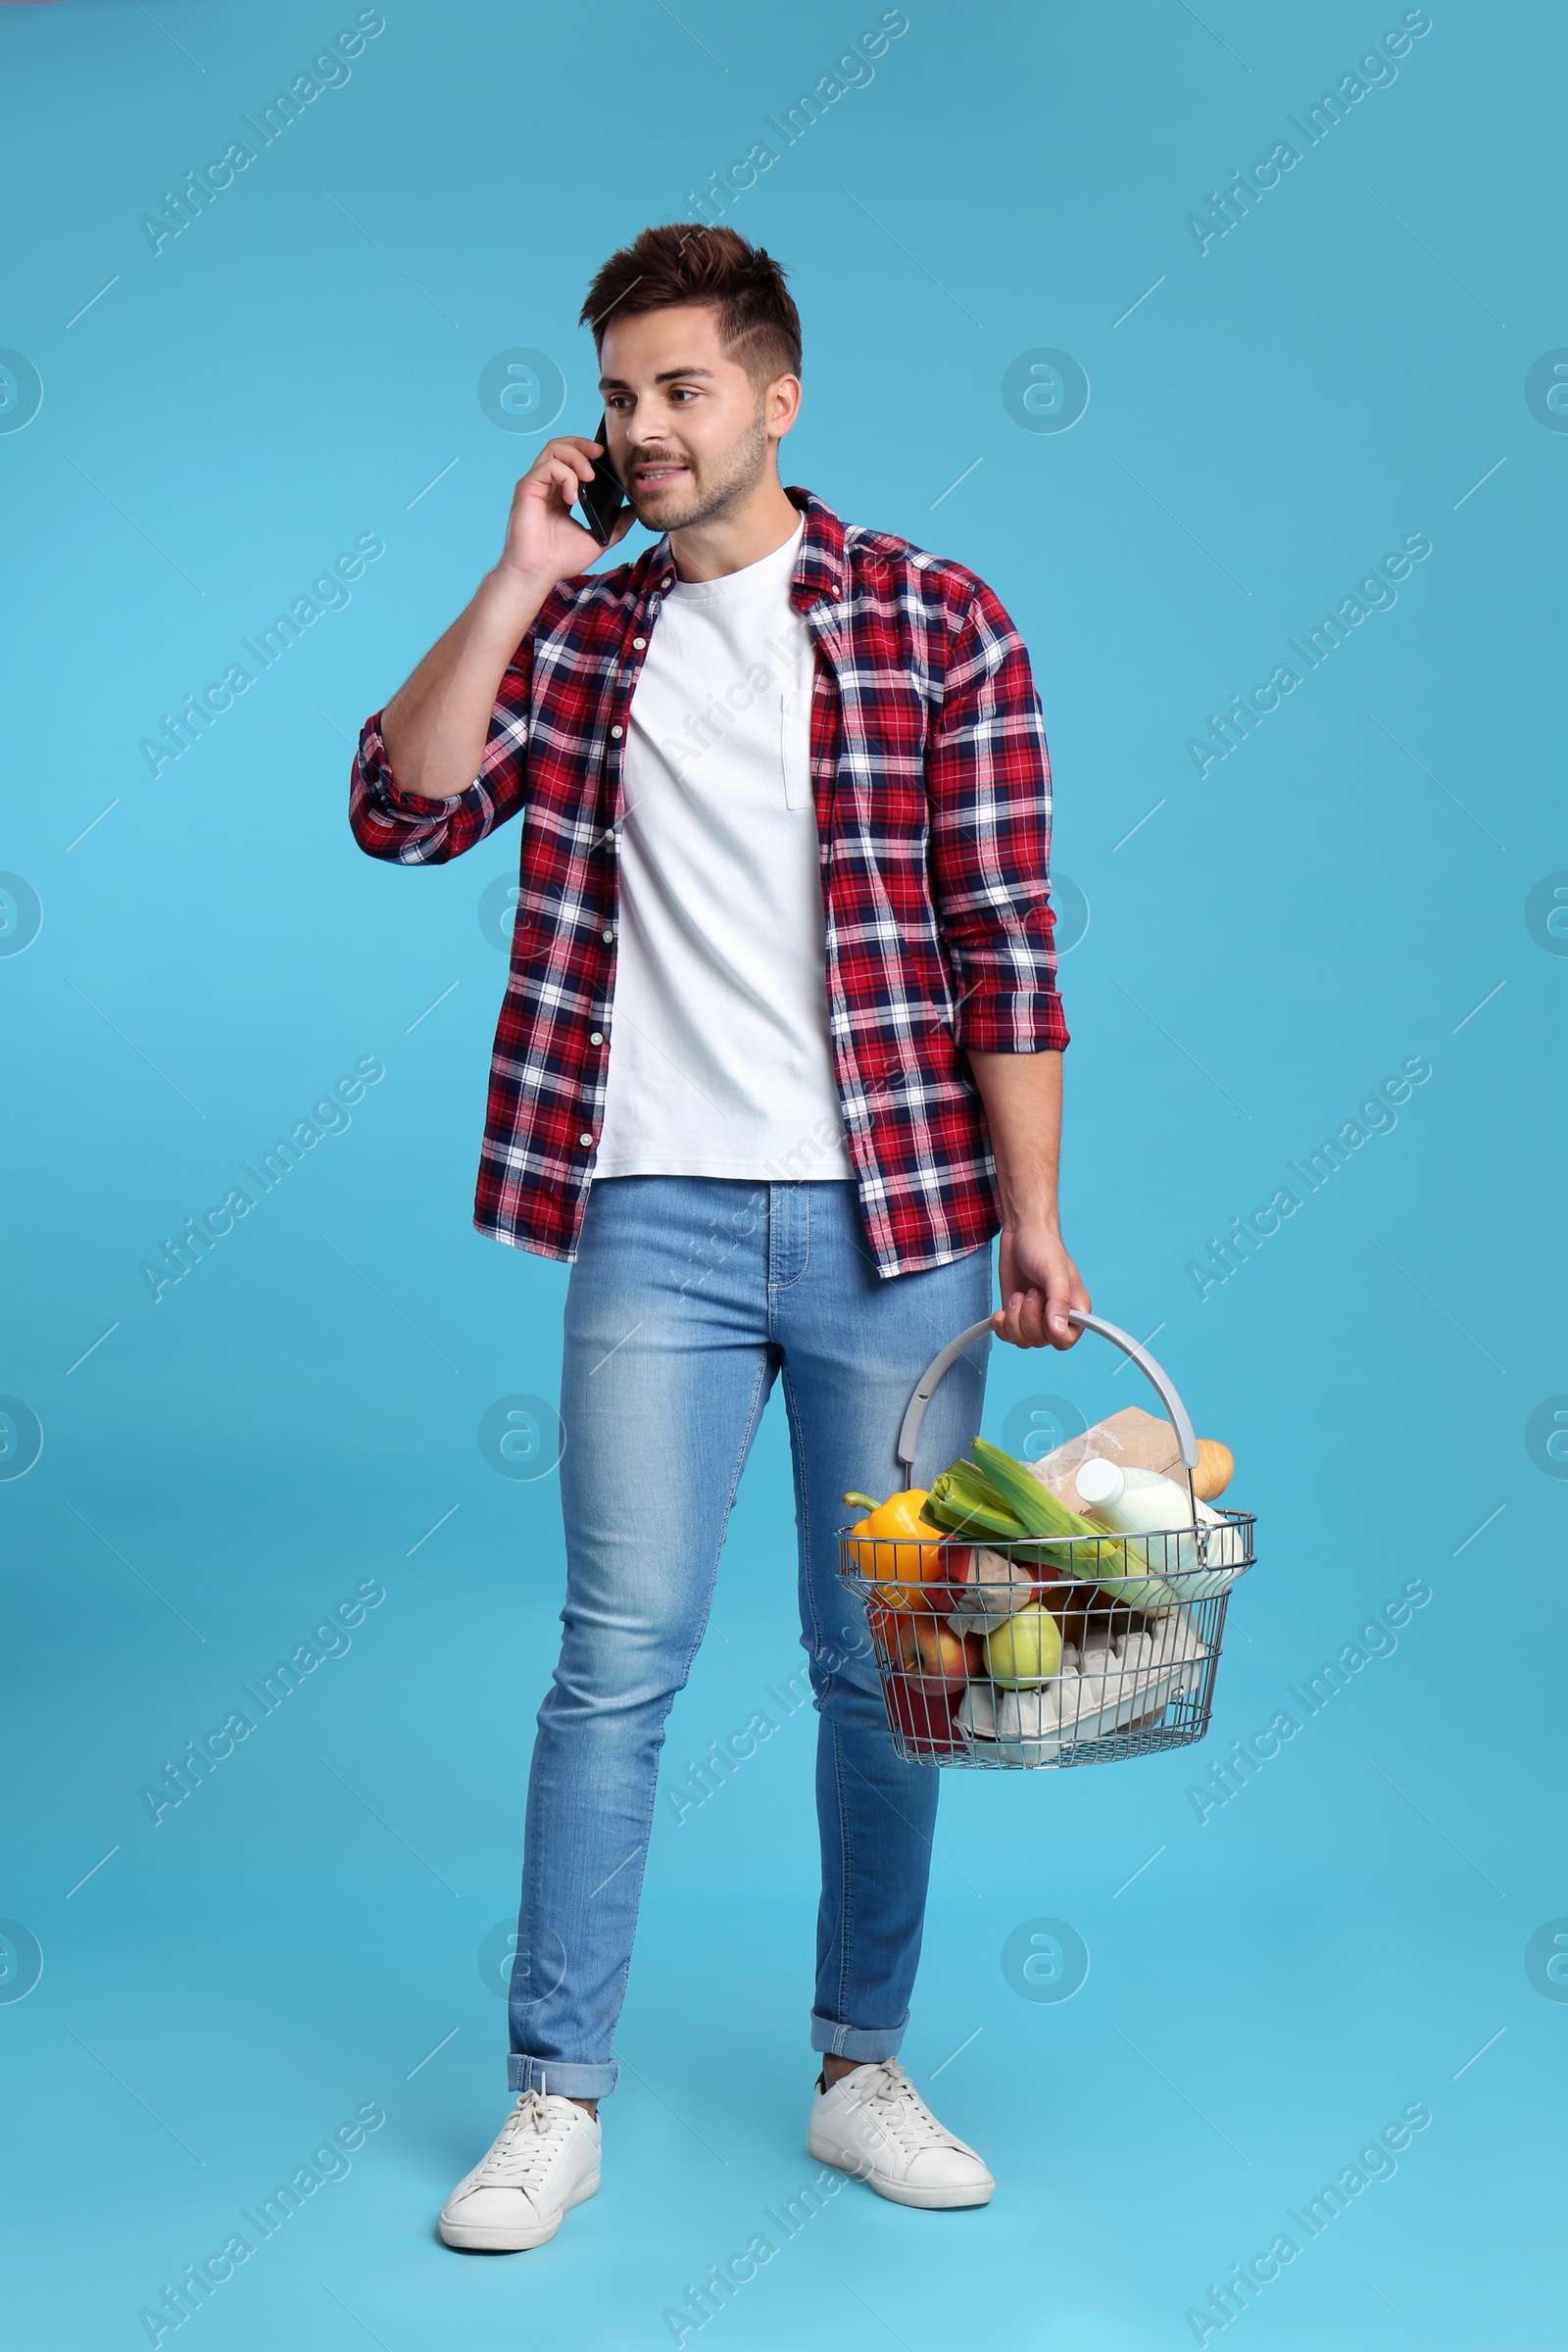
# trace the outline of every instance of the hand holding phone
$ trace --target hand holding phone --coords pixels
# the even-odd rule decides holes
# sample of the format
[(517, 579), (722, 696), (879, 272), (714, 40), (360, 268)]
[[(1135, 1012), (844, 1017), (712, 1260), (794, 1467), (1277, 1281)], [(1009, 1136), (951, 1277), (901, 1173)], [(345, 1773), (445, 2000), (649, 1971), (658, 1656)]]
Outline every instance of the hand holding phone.
[[(503, 584), (521, 585), (528, 593), (583, 571), (601, 548), (617, 543), (631, 527), (634, 516), (625, 504), (605, 446), (606, 424), (600, 423), (600, 458), (592, 454), (595, 445), (581, 436), (559, 436), (546, 443), (514, 489), (503, 552), (496, 570)], [(537, 597), (528, 610), (528, 618), (537, 609)]]
[(595, 460), (591, 479), (579, 489), (577, 503), (585, 525), (602, 547), (610, 545), (614, 526), (626, 505), (624, 492), (610, 461), (609, 448), (608, 417), (602, 416), (594, 438), (601, 446), (601, 455)]

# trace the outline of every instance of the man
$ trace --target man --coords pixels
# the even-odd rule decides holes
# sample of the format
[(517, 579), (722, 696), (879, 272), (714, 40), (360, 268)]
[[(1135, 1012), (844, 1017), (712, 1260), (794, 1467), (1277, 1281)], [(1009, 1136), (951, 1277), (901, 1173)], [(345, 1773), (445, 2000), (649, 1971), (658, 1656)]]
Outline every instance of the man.
[[(901, 1484), (894, 1443), (912, 1387), (943, 1344), (992, 1310), (991, 1239), (1001, 1227), (1002, 1338), (1022, 1347), (1072, 1345), (1067, 1309), (1090, 1304), (1056, 1224), (1062, 1026), (1048, 903), (1050, 779), (1039, 706), (1021, 640), (978, 579), (891, 536), (847, 527), (810, 493), (782, 487), (776, 455), (800, 409), (800, 319), (778, 265), (727, 228), (649, 228), (600, 270), (582, 310), (599, 343), (611, 460), (637, 519), (663, 536), (632, 564), (588, 574), (598, 544), (569, 514), (600, 445), (554, 438), (516, 487), (500, 564), (361, 740), (351, 823), (368, 853), (410, 863), (445, 861), (521, 813), (520, 880), (510, 976), (496, 1041), (474, 1222), (484, 1233), (573, 1263), (565, 1307), (562, 1484), (568, 1576), (561, 1657), (537, 1719), (511, 2009), (513, 2111), (488, 2156), (455, 2189), (439, 2225), (449, 2246), (514, 2251), (541, 2244), (600, 2182), (599, 2098), (610, 2091), (667, 1713), (703, 1635), (730, 1503), (774, 1376), (783, 1377), (795, 1465), (802, 1622), (818, 1720), (817, 1795), (823, 1868), (811, 2046), (822, 2058), (808, 2133), (811, 2153), (915, 2207), (982, 2205), (995, 2187), (982, 2159), (939, 2124), (896, 2061), (918, 1956), (939, 1775), (894, 1753), (862, 1617), (836, 1579), (845, 1491)], [(984, 1362), (960, 1361), (926, 1414), (917, 1481), (962, 1452), (981, 1423)]]

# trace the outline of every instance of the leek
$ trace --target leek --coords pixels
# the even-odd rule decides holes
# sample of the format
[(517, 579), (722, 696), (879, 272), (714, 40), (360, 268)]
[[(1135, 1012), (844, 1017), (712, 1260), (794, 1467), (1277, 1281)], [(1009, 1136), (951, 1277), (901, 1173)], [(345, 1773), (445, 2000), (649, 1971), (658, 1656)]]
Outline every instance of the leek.
[[(1098, 1582), (1102, 1566), (1109, 1567), (1106, 1553), (1125, 1562), (1125, 1544), (1107, 1535), (1103, 1527), (1070, 1510), (1021, 1463), (1002, 1449), (977, 1437), (969, 1456), (957, 1459), (934, 1481), (922, 1515), (950, 1535), (1035, 1550), (1059, 1564), (1065, 1575)], [(1083, 1553), (1086, 1540), (1095, 1544), (1092, 1560)]]
[(933, 1482), (925, 1512), (953, 1533), (968, 1533), (1004, 1542), (1026, 1542), (1032, 1531), (975, 1462), (960, 1457)]
[(970, 1450), (989, 1483), (1035, 1537), (1102, 1536), (1105, 1531), (1068, 1508), (1019, 1461), (988, 1442), (976, 1437)]

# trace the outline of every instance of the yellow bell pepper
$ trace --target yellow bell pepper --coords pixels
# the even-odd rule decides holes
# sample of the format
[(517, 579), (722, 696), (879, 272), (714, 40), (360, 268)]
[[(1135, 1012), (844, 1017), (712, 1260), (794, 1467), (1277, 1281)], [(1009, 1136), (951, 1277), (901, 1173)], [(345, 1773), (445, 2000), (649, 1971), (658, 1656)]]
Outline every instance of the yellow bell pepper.
[(907, 1487), (878, 1504), (871, 1496), (852, 1491), (844, 1495), (845, 1502), (862, 1507), (867, 1514), (852, 1527), (853, 1554), (858, 1571), (885, 1588), (879, 1597), (896, 1610), (910, 1610), (920, 1605), (922, 1581), (937, 1571), (941, 1531), (920, 1517), (929, 1491)]

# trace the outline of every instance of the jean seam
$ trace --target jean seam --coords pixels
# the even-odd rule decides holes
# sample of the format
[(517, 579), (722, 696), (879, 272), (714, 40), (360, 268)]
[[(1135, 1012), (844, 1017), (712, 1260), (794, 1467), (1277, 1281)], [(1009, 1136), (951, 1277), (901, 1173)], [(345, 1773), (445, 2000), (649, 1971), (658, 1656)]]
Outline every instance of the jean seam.
[[(804, 1430), (788, 1360), (784, 1361), (781, 1378), (792, 1440), (792, 1453), (796, 1471), (799, 1547), (803, 1570), (801, 1579), (810, 1622), (811, 1665), (816, 1667), (824, 1651), (810, 1562), (811, 1526)], [(846, 2003), (853, 1912), (850, 1896), (852, 1863), (838, 1728), (818, 1705), (819, 1731), (825, 1726), (832, 1740), (835, 1797), (838, 1812), (841, 1865), (840, 1891), (840, 1958), (837, 2005), (841, 2025)]]
[(781, 1366), (781, 1381), (791, 1435), (798, 1520), (798, 1555), (803, 1568), (802, 1582), (810, 1618), (811, 1663), (816, 1664), (823, 1652), (820, 1624), (810, 1567), (811, 1529), (808, 1487), (805, 1456), (805, 1431), (796, 1396), (791, 1369), (787, 1358)]
[(808, 1274), (810, 1259), (810, 1186), (803, 1181), (798, 1188), (801, 1196), (805, 1222), (805, 1247), (803, 1258), (797, 1273), (784, 1282), (769, 1282), (770, 1306), (778, 1295), (796, 1287)]
[(837, 1997), (838, 2025), (842, 2029), (848, 2004), (848, 1987), (851, 1972), (851, 1947), (854, 1923), (850, 1889), (853, 1884), (853, 1863), (849, 1827), (850, 1817), (845, 1792), (839, 1727), (835, 1722), (832, 1727), (835, 1788), (840, 1821), (841, 1866), (841, 1921), (839, 1980)]

